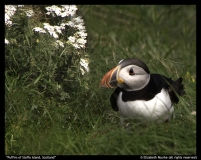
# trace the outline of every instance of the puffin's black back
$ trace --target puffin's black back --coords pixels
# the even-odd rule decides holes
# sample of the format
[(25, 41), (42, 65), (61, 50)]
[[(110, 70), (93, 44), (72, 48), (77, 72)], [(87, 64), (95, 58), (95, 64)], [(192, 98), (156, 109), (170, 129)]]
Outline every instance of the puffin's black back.
[(117, 87), (113, 93), (110, 98), (110, 102), (112, 106), (113, 110), (118, 111), (117, 101), (117, 97), (118, 97), (120, 90), (122, 93), (122, 99), (124, 102), (138, 100), (143, 100), (147, 101), (152, 99), (155, 95), (161, 92), (162, 88), (166, 89), (168, 92), (170, 96), (171, 101), (174, 103), (178, 103), (179, 101), (179, 99), (177, 95), (181, 96), (185, 94), (184, 87), (182, 83), (182, 79), (183, 80), (181, 77), (178, 79), (174, 81), (170, 78), (157, 74), (151, 74), (151, 77), (149, 82), (147, 86), (144, 88), (140, 90), (136, 91), (126, 91), (118, 87)]

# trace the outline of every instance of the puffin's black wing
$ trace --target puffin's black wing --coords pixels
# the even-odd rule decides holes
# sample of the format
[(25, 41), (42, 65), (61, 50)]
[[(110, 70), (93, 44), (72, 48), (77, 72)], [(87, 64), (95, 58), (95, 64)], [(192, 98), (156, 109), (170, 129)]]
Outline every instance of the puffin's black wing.
[(120, 89), (121, 88), (117, 87), (112, 94), (110, 98), (110, 102), (112, 107), (114, 111), (119, 111), (117, 104), (117, 98), (120, 92)]
[(178, 103), (179, 101), (178, 95), (181, 96), (185, 94), (184, 87), (184, 85), (182, 83), (183, 79), (181, 77), (174, 81), (170, 78), (168, 78), (164, 76), (157, 74), (152, 74), (152, 76), (156, 84), (158, 84), (162, 85), (162, 87), (168, 90), (170, 97), (170, 98), (174, 103)]
[(170, 98), (173, 102), (178, 103), (179, 101), (179, 100), (176, 94), (179, 94), (177, 95), (181, 96), (185, 94), (184, 87), (184, 85), (182, 83), (183, 79), (181, 77), (176, 80), (174, 81), (173, 82), (169, 87), (168, 90), (170, 97)]

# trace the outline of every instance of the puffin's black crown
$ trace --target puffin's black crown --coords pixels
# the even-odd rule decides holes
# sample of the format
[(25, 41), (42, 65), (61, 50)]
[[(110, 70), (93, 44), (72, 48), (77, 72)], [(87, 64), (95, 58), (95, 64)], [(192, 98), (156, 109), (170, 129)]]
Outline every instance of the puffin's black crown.
[(142, 61), (138, 59), (124, 59), (120, 61), (119, 64), (119, 66), (120, 64), (122, 68), (129, 65), (136, 65), (142, 68), (149, 74), (150, 72), (146, 64)]

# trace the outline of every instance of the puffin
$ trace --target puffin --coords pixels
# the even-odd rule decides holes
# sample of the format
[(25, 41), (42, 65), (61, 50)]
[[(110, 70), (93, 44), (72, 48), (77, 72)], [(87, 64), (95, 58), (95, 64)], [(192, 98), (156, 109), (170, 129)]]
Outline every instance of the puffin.
[(151, 74), (147, 65), (143, 61), (139, 59), (134, 58), (132, 59), (124, 59), (120, 61), (116, 67), (112, 69), (104, 75), (100, 83), (100, 86), (106, 88), (115, 88), (115, 89), (110, 97), (110, 103), (114, 111), (119, 111), (121, 119), (120, 120), (122, 125), (126, 125), (130, 124), (124, 121), (130, 119), (135, 119), (139, 121), (143, 120), (161, 123), (162, 122), (169, 122), (174, 115), (174, 107), (173, 105), (179, 103), (179, 96), (185, 95), (184, 85), (182, 84), (183, 78), (181, 77), (176, 80), (171, 80), (173, 79), (160, 74)]

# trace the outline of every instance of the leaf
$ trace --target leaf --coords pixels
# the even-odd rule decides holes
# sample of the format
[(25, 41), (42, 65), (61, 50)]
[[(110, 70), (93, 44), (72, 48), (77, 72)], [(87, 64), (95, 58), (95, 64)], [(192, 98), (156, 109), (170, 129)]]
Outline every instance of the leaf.
[(42, 74), (35, 80), (34, 84), (35, 84), (42, 78)]

